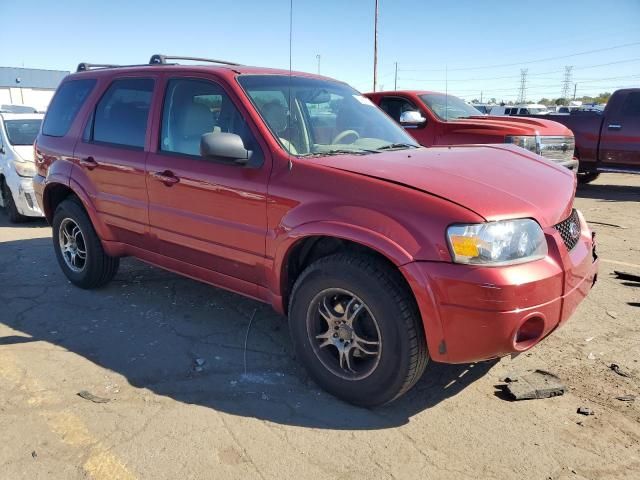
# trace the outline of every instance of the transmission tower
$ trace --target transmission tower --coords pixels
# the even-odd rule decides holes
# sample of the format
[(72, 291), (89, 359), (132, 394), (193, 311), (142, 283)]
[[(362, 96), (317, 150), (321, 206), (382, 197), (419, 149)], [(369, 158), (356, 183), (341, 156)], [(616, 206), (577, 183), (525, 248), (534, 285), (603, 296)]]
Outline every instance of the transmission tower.
[(526, 93), (527, 88), (526, 85), (528, 69), (521, 69), (520, 87), (519, 92), (517, 103), (525, 103), (526, 101), (527, 94)]
[(568, 100), (572, 84), (572, 72), (573, 66), (565, 66), (564, 81), (563, 79), (561, 98), (568, 102)]

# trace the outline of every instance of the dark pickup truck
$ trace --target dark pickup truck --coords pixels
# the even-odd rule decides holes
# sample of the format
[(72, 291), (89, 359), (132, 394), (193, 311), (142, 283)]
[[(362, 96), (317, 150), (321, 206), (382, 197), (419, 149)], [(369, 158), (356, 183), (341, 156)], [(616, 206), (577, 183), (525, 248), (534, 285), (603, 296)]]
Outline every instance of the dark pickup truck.
[(563, 124), (573, 131), (575, 138), (575, 155), (580, 161), (578, 178), (581, 183), (587, 183), (597, 178), (600, 173), (607, 172), (630, 173), (640, 173), (640, 88), (618, 90), (611, 96), (603, 112), (575, 112), (570, 115), (546, 115), (540, 117)]

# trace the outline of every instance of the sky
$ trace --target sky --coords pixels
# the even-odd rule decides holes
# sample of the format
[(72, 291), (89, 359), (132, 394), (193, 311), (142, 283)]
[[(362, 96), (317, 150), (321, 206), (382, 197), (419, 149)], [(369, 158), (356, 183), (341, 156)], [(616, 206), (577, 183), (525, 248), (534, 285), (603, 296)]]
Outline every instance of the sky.
[[(578, 97), (640, 84), (640, 0), (535, 0), (523, 1), (485, 0), (481, 1), (379, 0), (378, 45), (378, 89), (394, 90), (396, 61), (398, 66), (397, 88), (441, 91), (471, 99), (517, 100), (522, 69), (527, 69), (527, 99), (534, 100), (561, 96), (566, 66), (571, 66), (571, 95), (575, 84)], [(153, 53), (211, 57), (253, 65), (281, 68), (289, 68), (290, 0), (128, 0), (0, 0), (0, 45), (0, 66), (73, 70), (79, 62), (130, 64), (146, 63)], [(293, 17), (291, 63), (294, 70), (317, 72), (320, 54), (320, 73), (347, 82), (364, 93), (373, 89), (374, 0), (293, 0)]]

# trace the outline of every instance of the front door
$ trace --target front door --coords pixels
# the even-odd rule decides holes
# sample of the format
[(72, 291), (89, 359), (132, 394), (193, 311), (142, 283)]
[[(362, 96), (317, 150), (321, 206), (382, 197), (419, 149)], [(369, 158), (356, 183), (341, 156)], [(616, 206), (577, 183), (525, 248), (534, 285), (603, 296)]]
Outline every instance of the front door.
[(600, 150), (599, 158), (607, 164), (623, 167), (631, 167), (640, 168), (640, 152), (637, 147), (640, 143), (640, 91), (629, 91), (621, 100), (614, 114), (607, 116), (602, 127)]
[[(147, 180), (149, 203), (150, 234), (156, 239), (156, 248), (160, 254), (237, 279), (254, 284), (264, 284), (261, 267), (265, 255), (267, 182), (270, 169), (270, 158), (264, 154), (244, 116), (235, 105), (231, 96), (217, 83), (205, 78), (172, 77), (166, 81), (157, 143), (147, 158)], [(241, 136), (247, 149), (253, 152), (247, 165), (240, 165), (230, 160), (201, 157), (200, 152), (200, 139), (203, 134), (217, 131), (235, 133)]]
[[(402, 113), (408, 111), (419, 111), (423, 117), (428, 118), (425, 113), (410, 100), (400, 96), (394, 95), (381, 97), (379, 107), (384, 111), (400, 125), (400, 118)], [(409, 135), (415, 138), (417, 142), (424, 146), (433, 146), (433, 138), (432, 129), (428, 128), (429, 123), (428, 121), (420, 125), (402, 125)]]

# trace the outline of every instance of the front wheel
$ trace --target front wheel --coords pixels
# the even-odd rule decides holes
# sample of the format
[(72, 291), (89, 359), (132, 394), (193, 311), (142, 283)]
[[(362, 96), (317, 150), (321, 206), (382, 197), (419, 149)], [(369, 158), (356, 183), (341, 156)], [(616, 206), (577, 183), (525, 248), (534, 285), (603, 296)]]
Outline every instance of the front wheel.
[(101, 242), (94, 229), (89, 217), (79, 202), (73, 199), (68, 199), (59, 204), (55, 212), (52, 224), (54, 248), (58, 262), (65, 275), (74, 285), (86, 289), (96, 288), (105, 285), (115, 276), (119, 266), (119, 258), (109, 256), (104, 252)]
[(13, 197), (13, 194), (9, 188), (4, 181), (0, 186), (4, 204), (10, 223), (22, 223), (26, 221), (27, 217), (21, 214), (18, 210)]
[(599, 177), (600, 173), (598, 172), (578, 172), (577, 176), (578, 182), (578, 183), (583, 184), (587, 184), (595, 180)]
[(388, 403), (402, 395), (414, 385), (424, 372), (428, 359), (425, 338), (420, 317), (411, 294), (398, 278), (399, 273), (375, 257), (364, 255), (337, 254), (317, 260), (301, 274), (294, 287), (289, 308), (289, 325), (297, 355), (315, 381), (330, 393), (353, 404), (369, 407)]

